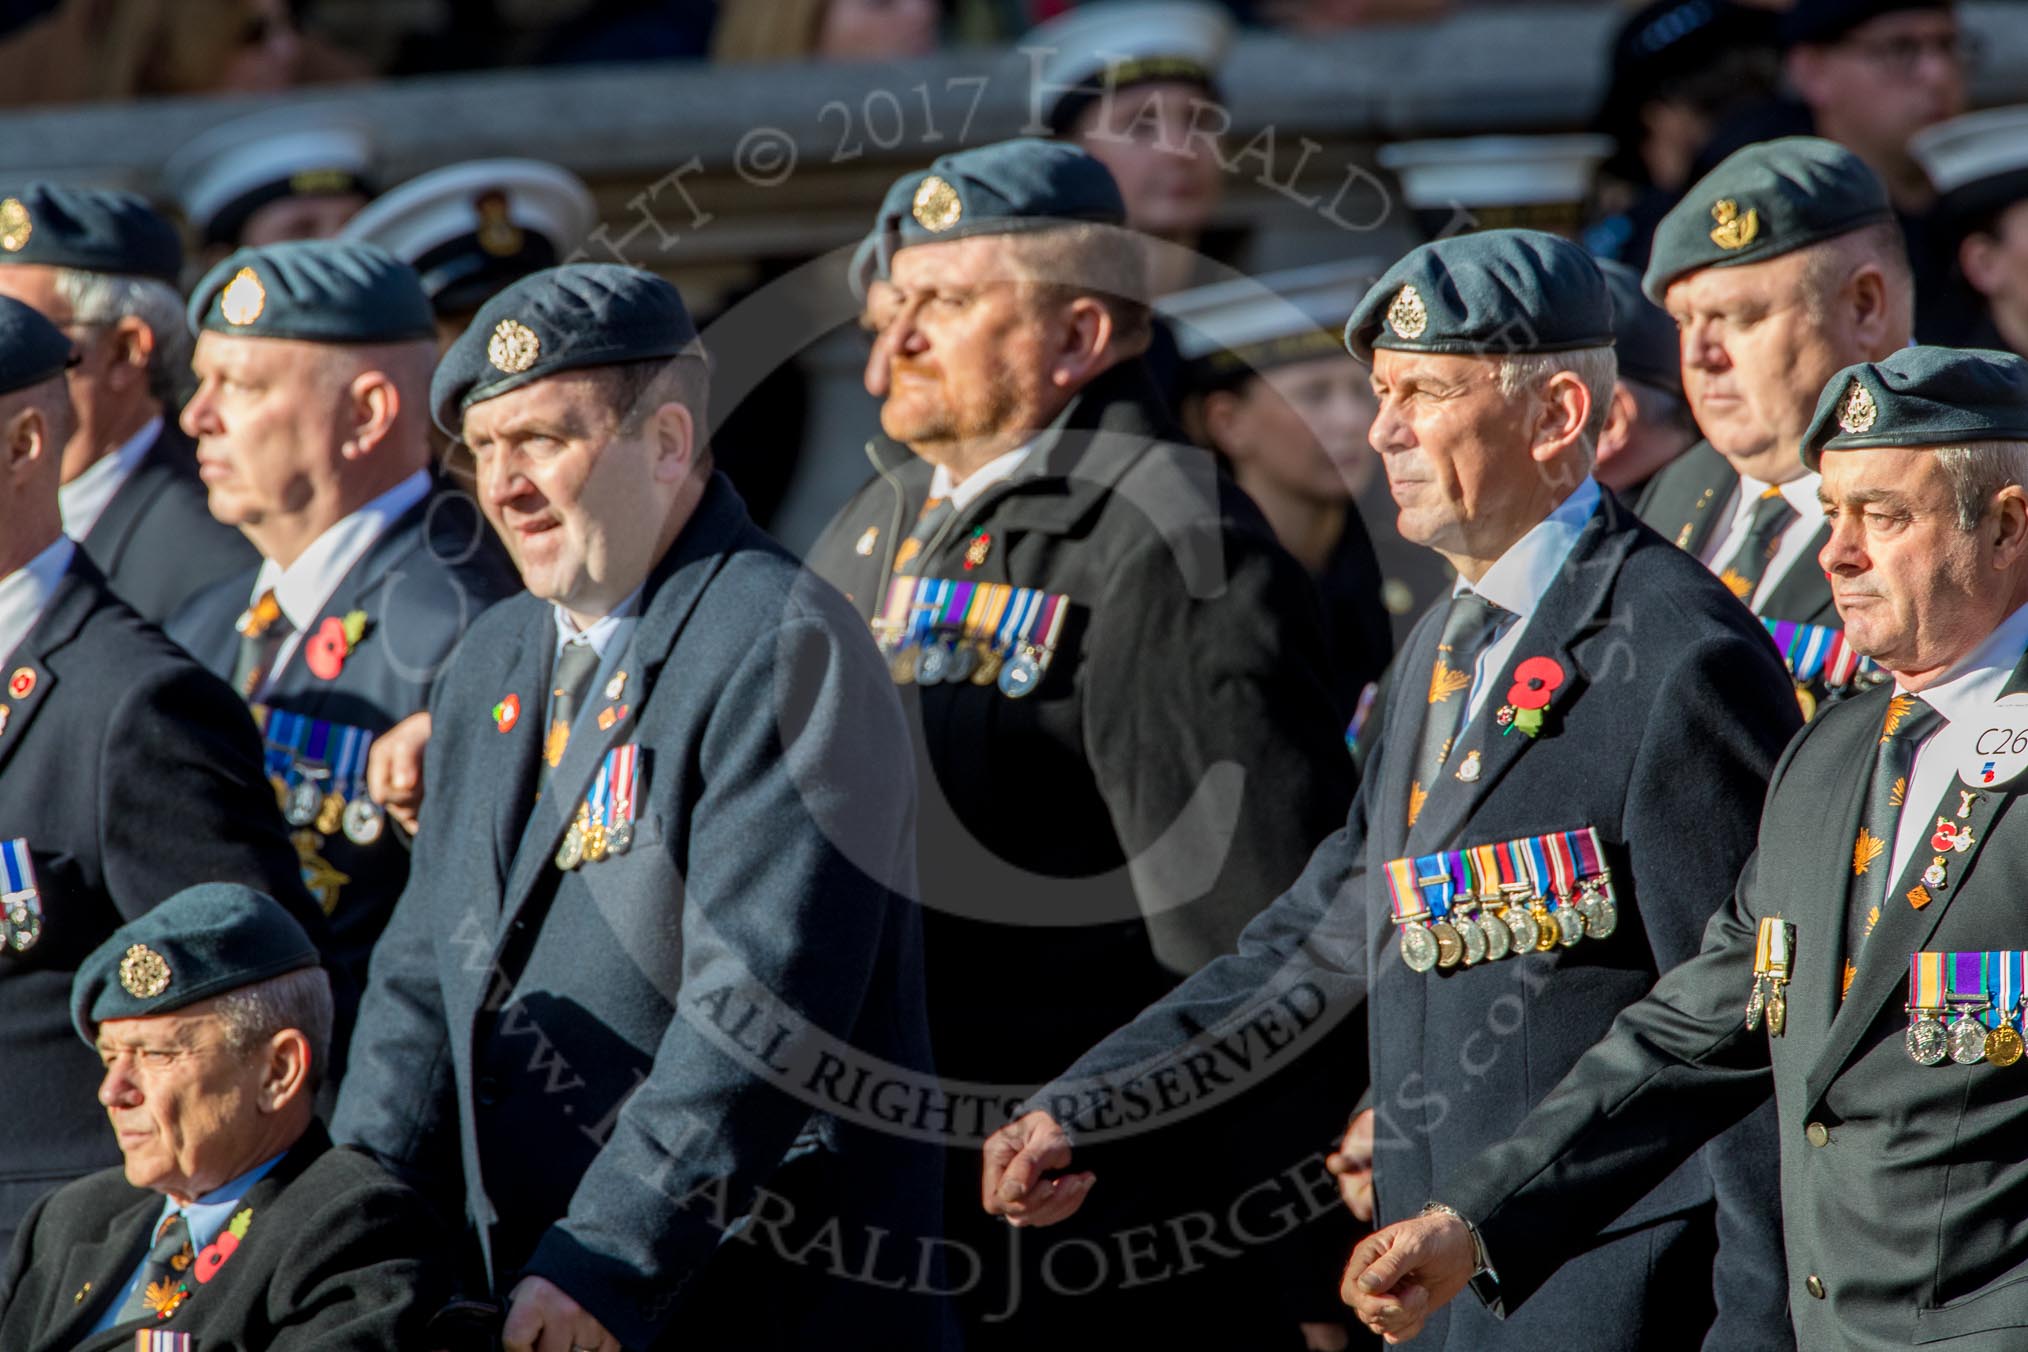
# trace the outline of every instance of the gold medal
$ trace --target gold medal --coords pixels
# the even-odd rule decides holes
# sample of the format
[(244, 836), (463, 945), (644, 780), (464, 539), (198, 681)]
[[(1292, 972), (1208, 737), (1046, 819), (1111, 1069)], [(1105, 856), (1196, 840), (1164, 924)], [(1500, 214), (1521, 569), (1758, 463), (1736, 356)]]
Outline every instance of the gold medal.
[(913, 684), (915, 676), (916, 650), (912, 647), (906, 646), (899, 649), (891, 656), (889, 667), (891, 678), (897, 685)]
[(324, 796), (319, 807), (318, 813), (314, 821), (314, 829), (327, 837), (338, 833), (342, 827), (346, 802), (340, 795), (333, 793)]
[(1538, 933), (1534, 948), (1537, 952), (1546, 953), (1556, 948), (1560, 942), (1561, 927), (1546, 905), (1538, 902), (1530, 908), (1537, 925)]
[(991, 686), (995, 684), (1005, 660), (999, 653), (989, 650), (982, 650), (978, 665), (970, 675), (970, 682), (976, 686)]
[(1447, 921), (1438, 921), (1429, 927), (1438, 945), (1438, 967), (1443, 968), (1455, 967), (1461, 961), (1464, 951), (1463, 943), (1455, 928)]
[(585, 862), (599, 862), (607, 857), (608, 847), (608, 838), (606, 828), (602, 825), (591, 825), (584, 828), (582, 853)]
[(1766, 1002), (1765, 1010), (1769, 1033), (1774, 1037), (1782, 1036), (1785, 1029), (1786, 1003), (1783, 991), (1783, 983), (1778, 982), (1773, 984), (1773, 990)]
[(1997, 1028), (1988, 1032), (1985, 1042), (1985, 1059), (1995, 1065), (2010, 1066), (2021, 1060), (2024, 1048), (2023, 1039), (2011, 1022), (2004, 1022)]

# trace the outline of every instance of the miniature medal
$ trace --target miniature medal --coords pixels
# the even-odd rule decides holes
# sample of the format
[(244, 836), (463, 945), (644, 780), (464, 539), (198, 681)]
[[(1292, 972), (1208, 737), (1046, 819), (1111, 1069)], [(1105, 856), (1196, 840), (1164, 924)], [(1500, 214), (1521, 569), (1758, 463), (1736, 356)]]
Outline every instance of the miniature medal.
[(1401, 950), (1404, 962), (1413, 972), (1426, 973), (1436, 966), (1439, 959), (1439, 946), (1429, 927), (1419, 922), (1408, 922), (1401, 926)]
[(346, 804), (343, 812), (342, 829), (347, 839), (362, 847), (374, 844), (382, 835), (386, 817), (381, 807), (370, 798), (363, 795)]
[(1987, 1031), (1970, 1006), (1960, 1006), (1958, 1020), (1950, 1026), (1948, 1035), (1949, 1053), (1953, 1061), (1963, 1065), (1975, 1064), (1984, 1059)]
[(1911, 1006), (1909, 1011), (1914, 1017), (1906, 1036), (1906, 1045), (1912, 1059), (1919, 1064), (1930, 1066), (1938, 1065), (1948, 1053), (1948, 1039), (1938, 1011)]
[(1438, 966), (1447, 969), (1458, 965), (1462, 958), (1464, 950), (1462, 941), (1455, 928), (1447, 921), (1439, 920), (1431, 926), (1431, 932), (1438, 945)]

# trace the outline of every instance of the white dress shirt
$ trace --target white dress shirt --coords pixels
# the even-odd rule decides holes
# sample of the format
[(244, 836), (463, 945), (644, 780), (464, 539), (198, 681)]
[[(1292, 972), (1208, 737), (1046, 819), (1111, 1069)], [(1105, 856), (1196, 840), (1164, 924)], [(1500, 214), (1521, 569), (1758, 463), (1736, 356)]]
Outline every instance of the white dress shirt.
[(23, 567), (0, 579), (0, 666), (11, 666), (12, 655), (34, 626), (70, 565), (75, 552), (75, 544), (69, 537), (60, 535), (56, 541), (41, 551)]
[(154, 443), (163, 426), (163, 419), (157, 415), (112, 453), (103, 457), (59, 489), (59, 506), (65, 533), (75, 540), (82, 541), (88, 536), (119, 489), (133, 473)]
[(553, 658), (560, 656), (564, 647), (574, 643), (590, 646), (603, 662), (616, 638), (621, 634), (627, 622), (637, 617), (645, 583), (631, 593), (609, 613), (581, 630), (563, 606), (551, 603), (556, 633), (556, 643)]
[(1473, 585), (1458, 577), (1454, 587), (1454, 596), (1470, 591), (1513, 614), (1517, 619), (1503, 621), (1499, 637), (1482, 651), (1475, 665), (1466, 718), (1476, 717), (1485, 702), (1493, 681), (1512, 658), (1531, 617), (1562, 570), (1577, 539), (1601, 503), (1601, 491), (1595, 480), (1587, 476), (1562, 503), (1511, 547)]
[[(1778, 487), (1780, 492), (1797, 514), (1782, 533), (1779, 545), (1748, 604), (1757, 612), (1790, 570), (1808, 555), (1813, 555), (1806, 566), (1816, 567), (1811, 546), (1826, 516), (1818, 494), (1819, 474), (1807, 473)], [(1700, 557), (1714, 573), (1724, 569), (1746, 540), (1757, 503), (1770, 484), (1742, 475), (1729, 508), (1730, 520), (1724, 532), (1713, 532), (1713, 542)]]
[(955, 512), (961, 512), (991, 487), (1011, 477), (1020, 467), (1032, 449), (1032, 441), (992, 460), (968, 476), (962, 483), (953, 485), (949, 471), (942, 465), (935, 466), (929, 492), (929, 499), (949, 499)]
[(429, 485), (428, 473), (419, 470), (328, 529), (286, 569), (271, 560), (264, 560), (251, 591), (250, 606), (271, 588), (282, 611), (292, 630), (279, 649), (261, 689), (268, 688), (293, 657), (309, 627), (314, 624), (342, 581), (393, 523), (426, 495)]
[[(1977, 718), (1998, 699), (2028, 646), (2028, 605), (2010, 615), (1976, 650), (1951, 669), (1943, 680), (1917, 695), (1952, 723)], [(1897, 879), (1910, 858), (1925, 845), (1935, 825), (1928, 813), (1957, 778), (1959, 768), (1944, 757), (1924, 754), (1943, 729), (1916, 748), (1887, 878)], [(1905, 693), (1897, 681), (1896, 693)]]

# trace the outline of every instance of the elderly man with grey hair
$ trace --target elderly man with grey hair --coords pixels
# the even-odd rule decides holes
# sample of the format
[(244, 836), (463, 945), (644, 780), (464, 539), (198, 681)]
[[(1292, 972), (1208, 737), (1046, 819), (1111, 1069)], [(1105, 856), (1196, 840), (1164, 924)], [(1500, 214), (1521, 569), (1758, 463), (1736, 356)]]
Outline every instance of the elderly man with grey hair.
[(238, 884), (206, 884), (186, 889), (117, 930), (84, 961), (71, 986), (71, 1022), (104, 1067), (98, 1093), (125, 1163), (74, 1182), (40, 1202), (22, 1224), (0, 1283), (0, 1345), (24, 1351), (127, 1348), (140, 1346), (375, 1352), (426, 1345), (424, 1327), (452, 1293), (443, 1240), (424, 1201), (362, 1154), (334, 1148), (311, 1107), (328, 1059), (333, 1017), (330, 982), (304, 929), (273, 898)]
[(79, 357), (67, 380), (77, 422), (62, 454), (61, 506), (64, 529), (106, 576), (114, 592), (148, 620), (160, 624), (196, 592), (258, 562), (248, 543), (210, 516), (192, 448), (173, 418), (188, 372), (190, 345), (177, 283), (182, 251), (175, 229), (140, 198), (126, 193), (35, 182), (0, 200), (0, 293), (38, 309), (73, 340)]
[[(1543, 232), (1496, 229), (1415, 249), (1368, 291), (1346, 328), (1347, 347), (1369, 370), (1380, 408), (1368, 438), (1381, 457), (1404, 537), (1442, 553), (1460, 575), (1451, 598), (1425, 615), (1402, 649), (1370, 716), (1384, 721), (1347, 822), (1316, 850), (1302, 876), (1220, 957), (1056, 1077), (985, 1148), (982, 1204), (1019, 1226), (1055, 1224), (1081, 1207), (1095, 1175), (1071, 1170), (1073, 1152), (1135, 1183), (1130, 1155), (1092, 1155), (1199, 1067), (1217, 1070), (1250, 1029), (1298, 991), (1331, 1018), (1364, 1018), (1372, 1073), (1343, 1144), (1332, 1162), (1356, 1214), (1389, 1222), (1414, 1215), (1455, 1162), (1499, 1140), (1662, 973), (1694, 954), (1706, 923), (1752, 850), (1756, 807), (1798, 715), (1777, 655), (1756, 622), (1703, 567), (1635, 520), (1590, 474), (1616, 375), (1607, 284), (1580, 248)], [(1770, 1120), (1757, 1120), (1713, 1150), (1622, 1190), (1599, 1238), (1505, 1322), (1473, 1303), (1433, 1315), (1431, 1345), (1461, 1350), (1787, 1346)], [(1247, 1150), (1265, 1150), (1285, 1124), (1266, 1114), (1247, 1121)]]

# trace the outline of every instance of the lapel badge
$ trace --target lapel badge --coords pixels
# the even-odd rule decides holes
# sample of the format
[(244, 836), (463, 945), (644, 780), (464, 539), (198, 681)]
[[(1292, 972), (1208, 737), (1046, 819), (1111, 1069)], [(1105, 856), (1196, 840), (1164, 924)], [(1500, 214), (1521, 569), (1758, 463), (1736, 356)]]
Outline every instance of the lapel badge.
[(172, 980), (172, 973), (164, 957), (145, 945), (136, 943), (127, 949), (120, 962), (118, 973), (123, 989), (136, 999), (151, 999), (160, 995), (169, 988)]
[(1742, 216), (1736, 201), (1728, 198), (1717, 201), (1710, 210), (1715, 226), (1708, 234), (1712, 242), (1720, 248), (1729, 251), (1736, 251), (1745, 247), (1757, 237), (1759, 224), (1757, 210), (1749, 208)]
[(1933, 850), (1964, 853), (1970, 850), (1975, 842), (1970, 828), (1955, 826), (1949, 818), (1939, 817), (1930, 843)]
[(604, 697), (609, 701), (617, 701), (623, 693), (627, 679), (627, 673), (623, 670), (618, 670), (604, 687)]
[(10, 253), (18, 252), (25, 247), (33, 233), (33, 221), (27, 208), (18, 198), (10, 196), (0, 202), (0, 248)]
[(1543, 726), (1544, 712), (1567, 677), (1560, 663), (1551, 658), (1538, 656), (1523, 660), (1515, 669), (1515, 679), (1496, 718), (1505, 736), (1517, 728), (1530, 738), (1538, 736)]
[(1838, 422), (1841, 429), (1847, 434), (1861, 434), (1871, 430), (1877, 421), (1878, 411), (1874, 398), (1859, 379), (1854, 377), (1838, 407)]
[(1923, 884), (1934, 891), (1945, 888), (1948, 882), (1945, 855), (1938, 854), (1933, 857), (1932, 862), (1922, 875)]
[(518, 720), (520, 712), (520, 702), (516, 693), (509, 693), (491, 709), (491, 715), (498, 731), (504, 734), (512, 731)]
[(1399, 337), (1410, 340), (1419, 339), (1426, 330), (1428, 321), (1427, 309), (1416, 288), (1411, 284), (1403, 286), (1390, 304), (1386, 317), (1389, 325)]
[(993, 538), (983, 527), (976, 529), (963, 557), (963, 566), (967, 571), (986, 563)]
[(1980, 796), (1976, 791), (1966, 790), (1959, 790), (1961, 802), (1955, 816), (1960, 819), (1967, 818), (1974, 803)]
[(1474, 748), (1465, 755), (1456, 774), (1459, 780), (1468, 784), (1475, 783), (1480, 779), (1482, 771), (1480, 750)]
[(955, 189), (947, 181), (936, 175), (929, 175), (922, 180), (914, 193), (911, 204), (911, 214), (922, 227), (934, 233), (943, 232), (958, 223), (963, 213), (962, 203)]
[(25, 699), (32, 694), (37, 684), (37, 674), (34, 669), (24, 666), (16, 669), (10, 676), (7, 687), (9, 694), (18, 700)]
[(73, 1298), (74, 1305), (81, 1305), (93, 1288), (93, 1282), (86, 1281), (76, 1293)]
[(858, 538), (854, 547), (855, 553), (860, 557), (870, 557), (873, 552), (877, 542), (879, 534), (879, 526), (869, 526)]
[(245, 327), (259, 319), (265, 308), (266, 291), (254, 269), (249, 266), (241, 268), (224, 288), (219, 298), (220, 313), (233, 327)]
[(499, 321), (488, 340), (487, 348), (488, 360), (497, 369), (507, 374), (520, 374), (531, 368), (540, 357), (541, 345), (538, 335), (516, 320), (510, 318)]
[(343, 617), (331, 616), (325, 618), (317, 631), (304, 641), (304, 655), (306, 664), (314, 675), (325, 681), (335, 680), (342, 672), (345, 661), (365, 636), (369, 619), (363, 610), (353, 610)]
[(10, 706), (4, 704), (0, 704), (0, 735), (4, 735), (10, 713)]
[(597, 720), (598, 726), (601, 732), (609, 731), (614, 725), (628, 715), (631, 706), (623, 704), (615, 706), (611, 706), (601, 711)]

